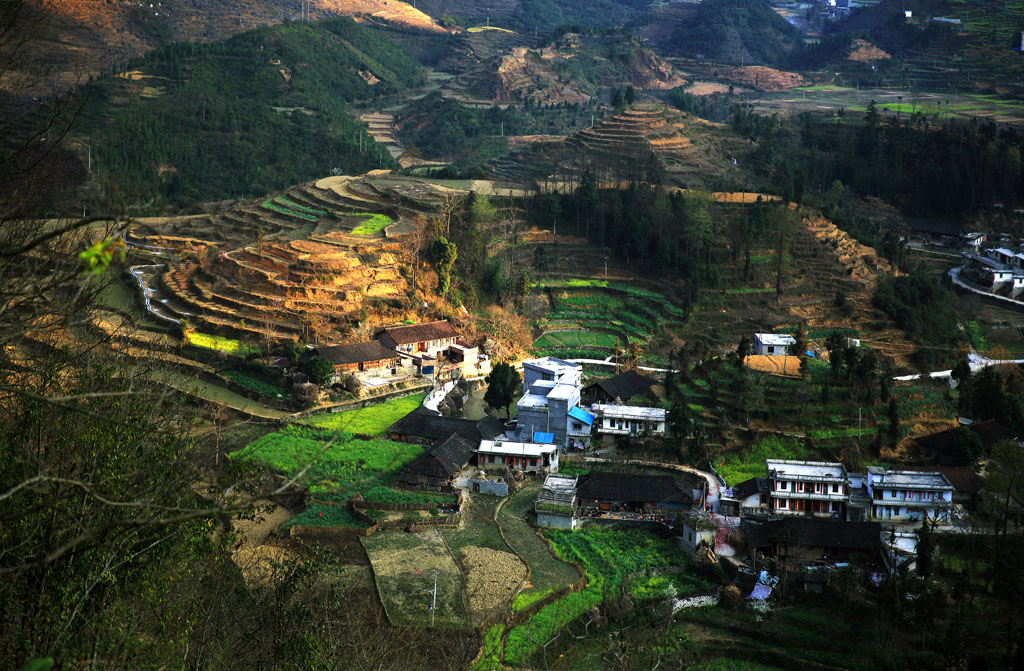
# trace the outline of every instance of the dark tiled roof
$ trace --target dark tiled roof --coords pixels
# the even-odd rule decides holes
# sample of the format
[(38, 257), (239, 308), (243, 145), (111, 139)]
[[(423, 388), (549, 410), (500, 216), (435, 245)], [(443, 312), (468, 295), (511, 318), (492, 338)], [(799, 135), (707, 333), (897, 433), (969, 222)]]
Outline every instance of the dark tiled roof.
[(956, 435), (958, 431), (968, 428), (977, 434), (980, 439), (986, 453), (990, 452), (993, 446), (998, 442), (1015, 437), (1012, 432), (1004, 427), (995, 420), (986, 420), (920, 437), (915, 440), (920, 446), (936, 455), (936, 461), (941, 464), (954, 463), (954, 450)]
[(584, 395), (590, 395), (595, 388), (600, 388), (611, 398), (616, 398), (625, 401), (637, 395), (645, 393), (651, 386), (655, 384), (655, 380), (630, 370), (608, 378), (600, 380), (589, 386), (584, 390)]
[(420, 406), (397, 421), (388, 428), (389, 433), (406, 435), (432, 442), (444, 440), (453, 434), (457, 434), (477, 446), (481, 439), (491, 439), (504, 432), (504, 423), (498, 418), (487, 416), (480, 420), (473, 420), (444, 417), (424, 407)]
[(765, 492), (769, 491), (768, 478), (751, 478), (736, 485), (732, 488), (733, 492), (733, 498), (742, 499), (760, 492)]
[(773, 520), (761, 523), (744, 521), (743, 528), (748, 546), (752, 548), (761, 548), (777, 543), (814, 548), (828, 548), (867, 551), (881, 548), (880, 524), (876, 522), (850, 522), (807, 517), (788, 517), (780, 520)]
[(383, 345), (378, 341), (373, 341), (343, 345), (323, 346), (317, 347), (310, 352), (324, 358), (336, 365), (362, 363), (399, 358), (399, 354)]
[(453, 338), (458, 336), (457, 331), (445, 320), (427, 323), (386, 328), (378, 334), (378, 338), (382, 335), (387, 335), (399, 345), (446, 338)]
[(419, 456), (405, 468), (400, 479), (403, 483), (414, 484), (433, 484), (438, 481), (445, 482), (460, 471), (470, 459), (474, 451), (475, 444), (453, 432), (447, 439), (440, 442)]
[(972, 496), (980, 492), (984, 485), (984, 479), (971, 468), (966, 466), (942, 466), (938, 467), (907, 467), (907, 470), (926, 471), (938, 471), (945, 475), (958, 493), (964, 494)]
[(577, 496), (582, 499), (688, 505), (692, 503), (692, 496), (679, 488), (672, 476), (612, 473), (593, 471), (581, 477), (577, 485)]

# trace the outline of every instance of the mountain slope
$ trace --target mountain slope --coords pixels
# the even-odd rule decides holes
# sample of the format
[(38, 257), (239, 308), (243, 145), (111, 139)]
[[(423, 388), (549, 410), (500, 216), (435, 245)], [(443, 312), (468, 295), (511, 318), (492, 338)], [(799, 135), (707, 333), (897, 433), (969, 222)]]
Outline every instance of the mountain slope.
[(363, 135), (362, 125), (350, 115), (347, 103), (393, 93), (422, 83), (422, 71), (412, 58), (387, 39), (345, 17), (310, 23), (293, 23), (254, 30), (213, 45), (187, 43), (162, 48), (133, 63), (127, 72), (98, 80), (87, 87), (88, 100), (81, 132), (91, 145), (96, 184), (104, 193), (114, 186), (129, 201), (179, 205), (265, 193), (336, 170), (362, 172), (391, 161), (384, 151)]
[[(33, 74), (67, 85), (75, 83), (82, 72), (95, 74), (160, 46), (185, 41), (218, 41), (251, 29), (301, 19), (303, 10), (301, 0), (160, 0), (156, 2), (114, 2), (110, 0), (19, 0), (25, 3), (24, 24), (16, 29), (33, 38), (29, 46), (32, 63), (41, 67)], [(307, 17), (315, 19), (337, 16), (353, 16), (364, 22), (379, 22), (405, 29), (440, 33), (447, 32), (429, 16), (400, 0), (308, 0), (306, 9)]]
[(788, 56), (802, 46), (802, 35), (797, 28), (788, 23), (763, 0), (705, 0), (693, 14), (682, 18), (672, 36), (664, 45), (666, 51), (674, 54), (726, 62), (776, 65), (784, 63)]

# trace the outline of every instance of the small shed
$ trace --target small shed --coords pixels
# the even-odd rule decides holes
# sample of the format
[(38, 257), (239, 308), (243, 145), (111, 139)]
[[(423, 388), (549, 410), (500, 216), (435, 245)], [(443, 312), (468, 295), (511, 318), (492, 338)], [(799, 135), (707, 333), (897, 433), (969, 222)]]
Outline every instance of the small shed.
[(455, 476), (469, 463), (474, 451), (473, 443), (454, 432), (447, 438), (426, 451), (405, 467), (400, 476), (400, 484), (420, 489), (439, 490), (445, 486), (450, 486)]
[(575, 528), (576, 494), (577, 476), (548, 475), (545, 479), (544, 483), (535, 503), (535, 508), (538, 526), (553, 528)]
[(712, 549), (715, 548), (716, 528), (707, 518), (696, 515), (684, 516), (679, 523), (681, 534), (676, 541), (691, 557), (695, 556), (699, 547), (703, 544)]
[(581, 394), (583, 402), (588, 405), (596, 403), (623, 403), (636, 396), (646, 394), (651, 387), (656, 383), (654, 379), (640, 374), (633, 370), (629, 370), (614, 376), (599, 380), (589, 385), (583, 389)]
[(786, 334), (754, 333), (754, 341), (753, 354), (757, 355), (776, 356), (781, 356), (789, 353), (790, 346), (796, 343), (795, 338), (791, 335)]

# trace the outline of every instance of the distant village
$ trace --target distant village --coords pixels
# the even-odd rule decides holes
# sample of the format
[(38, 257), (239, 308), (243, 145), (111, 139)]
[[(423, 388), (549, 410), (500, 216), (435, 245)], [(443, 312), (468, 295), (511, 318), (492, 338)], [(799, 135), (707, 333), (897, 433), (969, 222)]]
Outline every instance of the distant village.
[[(388, 438), (429, 447), (401, 473), (400, 487), (435, 492), (468, 491), (502, 497), (512, 494), (529, 478), (544, 483), (533, 507), (538, 527), (572, 529), (591, 523), (659, 528), (699, 561), (729, 563), (742, 575), (756, 575), (770, 564), (780, 571), (779, 559), (806, 580), (806, 590), (820, 590), (833, 569), (854, 566), (875, 582), (900, 568), (914, 569), (920, 526), (952, 532), (981, 499), (983, 479), (969, 467), (952, 465), (957, 428), (916, 439), (920, 453), (932, 467), (871, 466), (854, 473), (838, 462), (765, 459), (763, 475), (740, 482), (726, 482), (712, 469), (637, 460), (615, 448), (624, 441), (663, 439), (674, 431), (670, 416), (652, 392), (659, 380), (637, 370), (627, 370), (584, 386), (583, 364), (548, 356), (521, 362), (522, 389), (511, 420), (488, 414), (478, 420), (446, 415), (440, 409), (448, 396), (465, 394), (469, 380), (483, 381), (492, 368), (489, 358), (462, 340), (451, 323), (442, 321), (385, 328), (371, 342), (311, 348), (304, 356), (323, 356), (336, 367), (336, 381), (353, 374), (369, 385), (381, 385), (400, 377), (430, 377), (434, 390), (424, 403), (388, 427)], [(784, 376), (797, 341), (791, 334), (755, 333), (750, 354), (780, 364), (767, 367)], [(972, 425), (987, 452), (998, 441), (1016, 438), (992, 420)], [(762, 580), (748, 584), (749, 595), (764, 599), (771, 593), (771, 584)], [(986, 257), (969, 252), (972, 261)]]

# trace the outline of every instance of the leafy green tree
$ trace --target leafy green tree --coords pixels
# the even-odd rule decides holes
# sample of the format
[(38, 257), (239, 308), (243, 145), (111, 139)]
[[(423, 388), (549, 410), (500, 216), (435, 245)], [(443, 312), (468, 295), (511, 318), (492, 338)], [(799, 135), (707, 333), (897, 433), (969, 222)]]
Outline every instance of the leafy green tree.
[(514, 401), (522, 382), (520, 376), (511, 364), (504, 362), (500, 362), (495, 364), (490, 374), (484, 379), (488, 386), (484, 396), (484, 402), (491, 408), (503, 408), (506, 413), (506, 417), (510, 417), (510, 406)]
[(918, 537), (916, 567), (917, 572), (921, 577), (926, 578), (930, 577), (933, 567), (933, 557), (935, 550), (935, 543), (932, 531), (930, 527), (929, 523), (926, 519), (922, 524), (917, 533)]
[(624, 95), (624, 99), (625, 105), (629, 106), (633, 105), (636, 101), (636, 93), (634, 88), (631, 84), (626, 87)]
[(846, 339), (839, 331), (833, 331), (826, 337), (825, 346), (829, 354), (829, 360), (833, 382), (838, 379), (843, 366), (846, 349)]
[(802, 357), (807, 350), (807, 346), (806, 333), (802, 321), (798, 326), (797, 330), (794, 335), (795, 342), (790, 346), (789, 351), (790, 354)]
[(451, 270), (458, 256), (456, 245), (442, 236), (434, 241), (431, 249), (435, 264), (435, 269), (438, 279), (437, 291), (442, 297), (446, 297), (451, 286)]
[(737, 355), (737, 365), (742, 368), (745, 358), (750, 354), (751, 348), (751, 340), (745, 333), (741, 338), (737, 347), (736, 353)]
[(981, 457), (984, 451), (983, 444), (978, 434), (968, 427), (964, 426), (957, 430), (953, 448), (953, 454), (958, 465), (973, 467)]
[(330, 383), (335, 374), (335, 367), (330, 361), (323, 357), (319, 356), (312, 356), (307, 361), (304, 367), (305, 372), (309, 377), (310, 381), (319, 386), (324, 386)]

